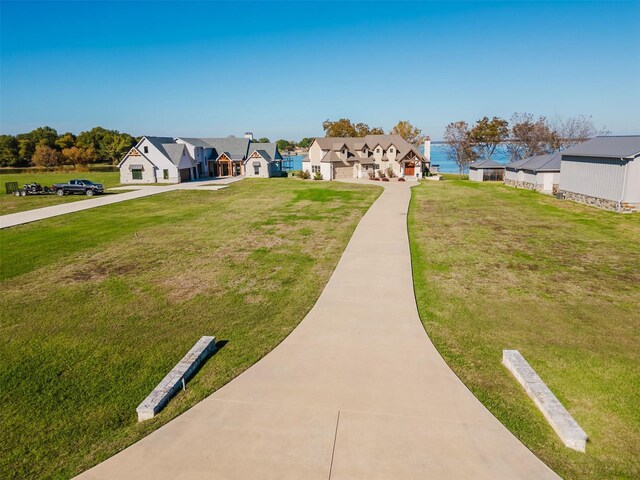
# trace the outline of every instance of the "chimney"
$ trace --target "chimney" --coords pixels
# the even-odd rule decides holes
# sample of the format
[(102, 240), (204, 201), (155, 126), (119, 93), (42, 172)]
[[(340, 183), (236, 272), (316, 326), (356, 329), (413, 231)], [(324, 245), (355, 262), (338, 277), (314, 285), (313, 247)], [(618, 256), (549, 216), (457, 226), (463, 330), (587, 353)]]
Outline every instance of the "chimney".
[(245, 138), (249, 139), (249, 140), (253, 141), (254, 137), (253, 139), (253, 133), (251, 132), (245, 132), (244, 137)]
[(424, 155), (428, 162), (430, 163), (430, 157), (431, 157), (430, 153), (431, 147), (431, 141), (429, 136), (425, 136), (424, 149)]

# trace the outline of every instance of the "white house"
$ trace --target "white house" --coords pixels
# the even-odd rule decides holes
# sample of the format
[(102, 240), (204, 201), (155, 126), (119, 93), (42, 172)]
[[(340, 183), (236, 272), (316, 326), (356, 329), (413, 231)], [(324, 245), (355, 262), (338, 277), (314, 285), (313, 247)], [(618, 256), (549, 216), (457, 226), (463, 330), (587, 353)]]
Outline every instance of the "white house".
[(561, 153), (553, 153), (551, 154), (543, 154), (508, 163), (505, 167), (505, 177), (504, 181), (505, 185), (534, 190), (544, 193), (551, 194), (555, 194), (559, 185), (560, 177), (560, 167)]
[[(145, 136), (125, 156), (119, 164), (121, 183), (175, 183), (209, 177), (246, 176), (269, 177), (280, 175), (282, 159), (275, 143), (254, 143), (252, 134), (247, 133), (244, 138), (230, 137), (225, 138), (157, 137)], [(252, 164), (248, 166), (249, 155), (253, 155)], [(255, 163), (260, 163), (260, 167), (256, 168)]]
[(425, 154), (421, 153), (415, 147), (404, 140), (400, 135), (391, 135), (368, 135), (364, 137), (323, 137), (314, 139), (307, 156), (303, 159), (302, 169), (313, 174), (319, 172), (325, 180), (352, 178), (369, 178), (371, 174), (378, 176), (390, 169), (397, 175), (410, 179), (420, 178), (423, 166), (428, 169), (430, 165), (429, 156), (429, 149), (430, 141), (425, 142)]
[(640, 135), (632, 136), (609, 136), (597, 137), (580, 144), (575, 145), (563, 151), (561, 157), (561, 170), (559, 192), (564, 198), (618, 212), (632, 212), (640, 210)]
[(125, 156), (119, 164), (121, 183), (176, 183), (189, 180), (197, 177), (196, 165), (184, 145), (176, 144), (172, 138), (166, 137), (154, 137), (148, 136), (141, 139)]

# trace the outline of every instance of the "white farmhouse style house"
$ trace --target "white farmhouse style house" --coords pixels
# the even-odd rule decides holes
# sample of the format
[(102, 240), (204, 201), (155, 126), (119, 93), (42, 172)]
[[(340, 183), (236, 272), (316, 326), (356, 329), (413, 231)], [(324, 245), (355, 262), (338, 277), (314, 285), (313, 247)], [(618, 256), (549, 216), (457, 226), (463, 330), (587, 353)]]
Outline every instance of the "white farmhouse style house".
[(144, 136), (125, 156), (119, 164), (121, 183), (177, 183), (197, 179), (216, 177), (241, 176), (265, 178), (282, 175), (282, 158), (275, 143), (254, 143), (252, 134), (248, 133), (243, 138), (233, 137), (222, 138), (162, 137)]
[(423, 169), (429, 169), (430, 140), (425, 141), (425, 154), (421, 153), (417, 148), (410, 144), (399, 135), (391, 134), (387, 135), (368, 135), (364, 137), (325, 137), (315, 138), (309, 150), (308, 156), (303, 159), (302, 169), (312, 174), (320, 173), (325, 180), (353, 178), (368, 178), (372, 175), (378, 176), (390, 169), (397, 175), (410, 179), (415, 179), (421, 176)]

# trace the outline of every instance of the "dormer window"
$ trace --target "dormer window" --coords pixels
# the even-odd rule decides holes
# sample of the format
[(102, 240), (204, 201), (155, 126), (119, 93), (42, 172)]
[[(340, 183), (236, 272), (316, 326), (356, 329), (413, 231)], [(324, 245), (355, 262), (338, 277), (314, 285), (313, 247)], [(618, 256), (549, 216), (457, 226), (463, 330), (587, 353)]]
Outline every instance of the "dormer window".
[(381, 153), (381, 149), (379, 148), (377, 148), (376, 151), (376, 153), (379, 153), (377, 154)]
[(394, 153), (394, 148), (392, 147), (389, 148), (389, 153)]
[(143, 149), (144, 153), (147, 154), (148, 152), (148, 146), (144, 146)]
[(344, 154), (346, 154), (346, 149), (343, 149), (342, 152)]

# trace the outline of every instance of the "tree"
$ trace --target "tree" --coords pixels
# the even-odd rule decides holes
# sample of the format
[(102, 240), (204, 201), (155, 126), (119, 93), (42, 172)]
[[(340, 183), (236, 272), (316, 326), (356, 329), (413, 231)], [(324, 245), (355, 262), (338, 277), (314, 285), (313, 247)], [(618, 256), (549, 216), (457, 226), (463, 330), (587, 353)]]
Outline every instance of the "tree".
[(296, 145), (295, 146), (295, 142), (287, 140), (281, 139), (276, 141), (277, 146), (279, 151), (281, 152), (295, 149)]
[(18, 153), (20, 162), (26, 165), (30, 164), (35, 151), (36, 146), (34, 142), (30, 137), (28, 133), (24, 134), (18, 134), (16, 138), (18, 142)]
[(88, 147), (81, 147), (71, 146), (73, 147), (62, 149), (62, 155), (65, 159), (65, 163), (83, 167), (95, 161), (96, 156), (94, 148), (92, 146)]
[(417, 145), (424, 142), (425, 136), (423, 135), (421, 130), (415, 127), (408, 121), (399, 121), (393, 128), (389, 133), (399, 135), (405, 140), (409, 143), (413, 145)]
[(314, 140), (313, 138), (306, 137), (304, 138), (298, 142), (298, 146), (301, 148), (305, 148), (306, 149), (310, 147)]
[(87, 147), (92, 146), (96, 152), (97, 156), (96, 160), (114, 164), (120, 161), (123, 156), (127, 153), (129, 149), (135, 145), (136, 141), (131, 135), (114, 130), (108, 130), (101, 127), (95, 127), (89, 131), (80, 132), (76, 140), (77, 147)]
[(509, 130), (507, 121), (496, 116), (491, 120), (486, 116), (476, 122), (474, 126), (470, 131), (470, 138), (480, 158), (487, 159), (491, 158), (497, 146), (508, 139)]
[(16, 137), (9, 135), (0, 135), (0, 166), (19, 166), (24, 162), (21, 162), (19, 154), (19, 143)]
[(353, 124), (349, 119), (343, 118), (336, 121), (327, 120), (323, 123), (323, 127), (326, 137), (363, 137), (367, 135), (380, 134), (384, 134), (383, 129), (378, 127), (370, 128), (367, 124), (363, 123)]
[(507, 145), (507, 149), (511, 161), (514, 161), (553, 151), (556, 140), (555, 134), (550, 127), (545, 117), (541, 116), (535, 119), (533, 115), (526, 113), (521, 114), (515, 113), (511, 118), (511, 126), (509, 140)]
[(28, 135), (34, 144), (35, 145), (45, 145), (51, 148), (55, 148), (55, 143), (58, 138), (57, 131), (50, 127), (46, 126), (44, 127), (39, 127), (31, 131)]
[(262, 137), (255, 141), (258, 143), (271, 143), (269, 139), (266, 137)]
[(578, 115), (580, 116), (571, 117), (564, 119), (560, 117), (556, 117), (552, 123), (551, 128), (555, 135), (554, 144), (552, 145), (554, 150), (561, 150), (578, 143), (585, 141), (598, 135), (605, 135), (611, 133), (604, 128), (599, 130), (595, 125), (591, 116)]
[(477, 157), (471, 135), (471, 131), (468, 124), (465, 121), (451, 122), (445, 129), (444, 140), (448, 145), (447, 152), (447, 156), (457, 164), (460, 174), (462, 174)]
[(32, 160), (33, 164), (40, 166), (50, 167), (57, 166), (61, 164), (61, 154), (56, 150), (44, 144), (40, 144), (35, 147), (35, 151), (33, 155)]
[(70, 132), (68, 132), (63, 135), (59, 136), (55, 143), (56, 147), (60, 149), (66, 149), (74, 146), (76, 141), (76, 137)]

